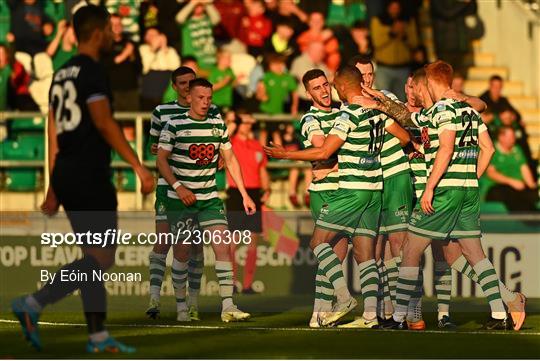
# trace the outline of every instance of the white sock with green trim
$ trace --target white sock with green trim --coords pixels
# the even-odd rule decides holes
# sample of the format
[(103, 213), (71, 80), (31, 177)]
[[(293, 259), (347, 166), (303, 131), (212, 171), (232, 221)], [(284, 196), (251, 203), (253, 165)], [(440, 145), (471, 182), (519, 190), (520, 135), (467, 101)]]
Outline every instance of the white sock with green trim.
[(360, 275), (360, 282), (364, 306), (363, 318), (367, 320), (374, 320), (377, 316), (377, 298), (379, 283), (379, 274), (375, 260), (373, 259), (358, 264)]
[(438, 310), (438, 320), (441, 320), (443, 316), (449, 316), (449, 311), (451, 295), (452, 281), (452, 274), (451, 269), (445, 261), (440, 262), (435, 262), (435, 281), (435, 290), (437, 298)]
[(152, 299), (159, 300), (164, 276), (166, 268), (166, 262), (167, 254), (162, 254), (151, 251), (149, 255), (149, 262), (150, 284), (150, 288), (149, 292)]
[(321, 268), (324, 272), (325, 275), (331, 283), (335, 291), (338, 302), (344, 302), (350, 298), (351, 296), (346, 284), (343, 273), (341, 262), (332, 249), (330, 245), (326, 243), (322, 243), (316, 247), (313, 251), (319, 262)]
[(506, 318), (506, 313), (499, 290), (499, 281), (495, 270), (491, 262), (486, 257), (480, 261), (473, 267), (477, 275), (478, 273), (478, 281), (487, 299), (491, 309), (492, 317), (496, 319), (502, 319)]
[(405, 267), (401, 266), (399, 270), (399, 276), (397, 281), (396, 292), (396, 304), (395, 311), (393, 316), (394, 320), (398, 322), (402, 322), (405, 320), (407, 313), (410, 299), (413, 295), (418, 281), (420, 267)]
[(187, 310), (186, 297), (187, 271), (187, 262), (182, 262), (174, 258), (173, 260), (171, 271), (173, 284), (175, 292), (177, 311), (178, 312)]
[(224, 310), (234, 305), (232, 297), (233, 295), (233, 271), (232, 262), (228, 261), (215, 261), (215, 269), (218, 280), (219, 286), (219, 293), (222, 299), (222, 309)]

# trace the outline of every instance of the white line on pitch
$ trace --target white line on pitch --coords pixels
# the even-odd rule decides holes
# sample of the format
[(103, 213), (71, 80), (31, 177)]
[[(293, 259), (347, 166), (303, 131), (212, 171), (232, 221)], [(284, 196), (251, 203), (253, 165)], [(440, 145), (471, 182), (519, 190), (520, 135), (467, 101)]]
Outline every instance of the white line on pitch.
[[(260, 331), (301, 331), (314, 332), (357, 331), (360, 329), (326, 328), (291, 327), (259, 327), (253, 326), (239, 327), (217, 326), (191, 325), (177, 325), (155, 324), (107, 324), (107, 327), (151, 328), (170, 328), (196, 330), (221, 330), (237, 330)], [(485, 331), (481, 330), (475, 331), (453, 331), (431, 330), (417, 331), (416, 333), (447, 334), (451, 333), (458, 334), (475, 334), (498, 335), (519, 335), (523, 336), (527, 335), (532, 336), (540, 336), (540, 332), (517, 332), (495, 331)], [(44, 322), (40, 320), (39, 324), (45, 326), (73, 326), (84, 327), (87, 325), (83, 323)], [(14, 320), (0, 319), (0, 323), (17, 324), (20, 322)], [(387, 331), (395, 331), (393, 330), (384, 330)]]

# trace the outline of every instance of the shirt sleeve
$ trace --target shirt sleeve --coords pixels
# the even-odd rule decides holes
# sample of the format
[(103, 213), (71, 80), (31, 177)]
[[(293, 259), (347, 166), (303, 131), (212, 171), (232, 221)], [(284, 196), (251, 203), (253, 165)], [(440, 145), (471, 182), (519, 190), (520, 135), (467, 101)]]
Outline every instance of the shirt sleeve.
[(351, 119), (352, 116), (349, 112), (341, 111), (334, 123), (334, 127), (330, 130), (329, 134), (333, 134), (337, 136), (344, 141), (347, 139), (349, 133), (354, 130), (357, 126)]
[(525, 164), (527, 164), (527, 161), (523, 151), (519, 145), (515, 145), (516, 155), (516, 162), (520, 167)]
[(94, 69), (96, 70), (85, 74), (86, 81), (84, 86), (85, 92), (85, 102), (88, 103), (104, 99), (107, 99), (108, 89), (107, 80), (105, 76), (105, 71), (102, 69)]
[(151, 144), (156, 143), (158, 142), (161, 131), (163, 129), (163, 125), (161, 124), (160, 113), (158, 107), (156, 107), (153, 111), (151, 115), (150, 122), (151, 125), (150, 130), (150, 142)]
[(302, 136), (306, 138), (311, 143), (313, 136), (318, 135), (324, 136), (324, 133), (320, 126), (319, 120), (312, 115), (304, 115), (301, 120), (301, 132)]
[[(225, 150), (231, 149), (232, 147), (232, 145), (230, 141), (228, 130), (224, 122), (222, 120), (221, 122), (222, 132), (221, 141), (221, 145), (220, 147)], [(221, 119), (221, 116), (218, 117)]]
[(172, 151), (176, 141), (176, 129), (175, 125), (169, 122), (163, 127), (163, 128), (160, 134), (159, 135), (159, 141), (158, 148), (160, 148), (168, 151)]
[(433, 121), (437, 128), (438, 134), (442, 134), (442, 132), (446, 130), (457, 131), (458, 119), (454, 110), (447, 106), (443, 105), (439, 105), (436, 112), (433, 116)]

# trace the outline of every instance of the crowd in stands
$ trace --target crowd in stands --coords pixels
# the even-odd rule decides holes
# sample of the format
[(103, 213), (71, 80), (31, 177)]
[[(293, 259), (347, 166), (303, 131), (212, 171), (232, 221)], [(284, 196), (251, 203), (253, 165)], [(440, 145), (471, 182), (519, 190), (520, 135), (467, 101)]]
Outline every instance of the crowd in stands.
[[(332, 78), (332, 74), (349, 59), (358, 54), (371, 56), (377, 65), (376, 88), (389, 90), (405, 100), (404, 87), (408, 74), (429, 62), (422, 35), (420, 13), (424, 2), (420, 0), (127, 0), (1, 0), (0, 5), (0, 110), (48, 111), (48, 91), (53, 72), (76, 52), (76, 39), (70, 21), (74, 9), (85, 2), (104, 5), (110, 11), (114, 43), (113, 51), (104, 58), (111, 82), (115, 111), (138, 111), (149, 112), (158, 104), (176, 99), (170, 83), (170, 73), (181, 64), (192, 67), (198, 75), (209, 79), (214, 85), (214, 101), (224, 113), (240, 109), (252, 113), (297, 115), (307, 110), (310, 104), (300, 82), (303, 73), (312, 68), (321, 68)], [(481, 37), (483, 32), (482, 23), (476, 14), (476, 0), (432, 0), (427, 15), (432, 26), (436, 56), (452, 64), (463, 76), (456, 76), (455, 87), (461, 91), (472, 54), (471, 40)], [(532, 162), (525, 129), (518, 113), (501, 94), (502, 78), (492, 77), (488, 90), (482, 97), (489, 107), (483, 117), (495, 139), (513, 133), (519, 152), (531, 167)], [(271, 140), (289, 147), (300, 147), (294, 122), (268, 127), (260, 138), (262, 142)], [(300, 170), (296, 169), (289, 173), (290, 200), (295, 206), (299, 205), (296, 192)], [(492, 171), (487, 174), (493, 182), (501, 184), (503, 180)], [(525, 174), (522, 183), (530, 188)], [(305, 171), (306, 182), (311, 179)], [(509, 152), (501, 147), (498, 152)]]

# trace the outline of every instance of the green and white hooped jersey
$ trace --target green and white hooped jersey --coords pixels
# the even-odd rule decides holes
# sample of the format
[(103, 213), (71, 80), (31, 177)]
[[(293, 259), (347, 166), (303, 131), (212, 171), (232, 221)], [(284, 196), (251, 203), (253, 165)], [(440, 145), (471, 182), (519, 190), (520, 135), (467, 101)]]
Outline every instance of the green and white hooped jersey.
[[(427, 180), (427, 170), (425, 158), (424, 154), (419, 152), (415, 152), (413, 157), (409, 161), (414, 189), (416, 199), (420, 199), (424, 190), (426, 186)], [(428, 127), (424, 127), (422, 128), (411, 128), (409, 129), (418, 142), (421, 142), (421, 133), (424, 131), (427, 135)]]
[(392, 124), (393, 120), (383, 113), (377, 110), (363, 108), (358, 105), (352, 104), (342, 108), (329, 133), (339, 136), (344, 142), (338, 154), (338, 160), (339, 188), (362, 190), (383, 190), (382, 171), (380, 159), (380, 154), (384, 138), (384, 127)]
[[(385, 130), (384, 141), (381, 152), (381, 161), (383, 176), (384, 179), (400, 174), (410, 172), (408, 158), (405, 154), (401, 146), (399, 139)], [(381, 90), (381, 92), (394, 101), (400, 102), (398, 98), (392, 93), (386, 90)]]
[[(175, 100), (175, 101), (170, 102), (158, 105), (152, 112), (150, 124), (151, 124), (150, 131), (149, 143), (154, 144), (158, 143), (160, 134), (163, 128), (172, 115), (174, 116), (182, 114), (188, 111), (190, 107), (185, 107), (181, 105)], [(158, 178), (157, 187), (169, 187), (169, 186), (165, 179), (160, 175)]]
[[(187, 112), (170, 119), (161, 132), (159, 140), (159, 147), (172, 152), (169, 158), (169, 164), (176, 177), (183, 185), (194, 193), (197, 200), (209, 200), (218, 197), (216, 182), (217, 163), (220, 149), (228, 150), (232, 148), (229, 138), (227, 129), (219, 113), (210, 114), (203, 120), (192, 119)], [(170, 188), (167, 194), (169, 198), (178, 199), (176, 192)]]
[(439, 148), (439, 135), (445, 130), (452, 130), (456, 132), (454, 151), (450, 162), (437, 187), (444, 188), (478, 188), (478, 182), (476, 170), (479, 151), (478, 138), (479, 134), (487, 130), (478, 112), (473, 109), (466, 103), (444, 98), (428, 109), (412, 114), (411, 118), (417, 127), (428, 127), (427, 133), (422, 131), (422, 139), (428, 172), (428, 177), (432, 170), (436, 155)]
[[(306, 114), (300, 119), (301, 131), (301, 138), (304, 148), (310, 148), (313, 146), (311, 142), (313, 136), (318, 135), (327, 136), (333, 126), (336, 118), (339, 114), (339, 109), (333, 108), (329, 111), (324, 111), (312, 106)], [(320, 191), (337, 190), (339, 187), (339, 176), (338, 172), (332, 172), (323, 179), (318, 181), (312, 181), (312, 182), (309, 188), (310, 191)]]
[[(162, 130), (166, 123), (173, 117), (186, 113), (191, 108), (180, 105), (176, 100), (171, 102), (165, 103), (157, 106), (152, 113), (151, 118), (151, 124), (149, 141), (151, 145), (159, 142), (159, 137)], [(158, 178), (157, 187), (171, 187), (161, 175)], [(216, 115), (214, 114), (219, 114), (219, 108), (213, 104), (209, 110), (209, 114)]]

